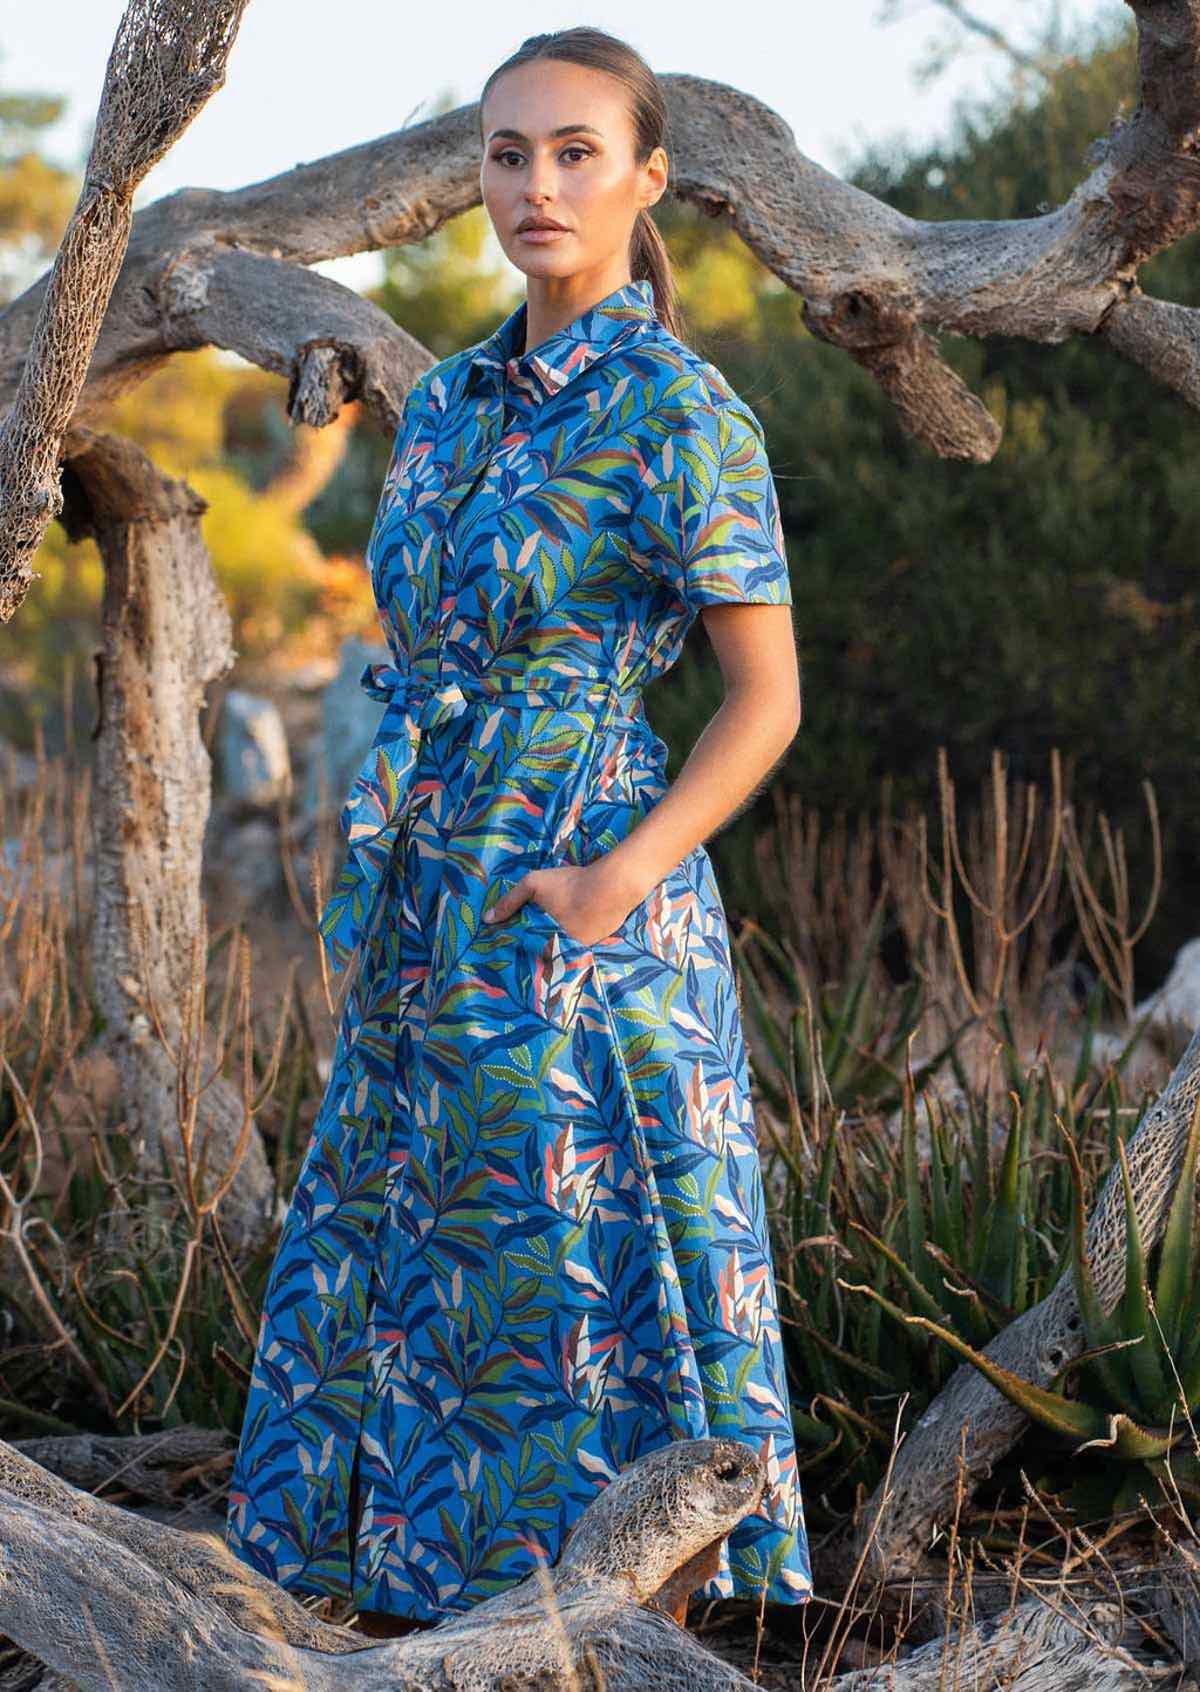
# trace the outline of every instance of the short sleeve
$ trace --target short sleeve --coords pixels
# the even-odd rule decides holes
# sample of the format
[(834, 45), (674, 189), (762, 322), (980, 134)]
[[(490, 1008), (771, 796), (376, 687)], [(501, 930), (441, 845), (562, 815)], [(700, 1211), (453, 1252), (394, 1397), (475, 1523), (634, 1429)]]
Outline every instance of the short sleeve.
[(691, 610), (717, 603), (793, 604), (789, 572), (777, 492), (766, 452), (762, 426), (748, 406), (738, 401), (690, 408), (673, 422), (648, 466), (635, 509), (631, 541), (650, 555)]

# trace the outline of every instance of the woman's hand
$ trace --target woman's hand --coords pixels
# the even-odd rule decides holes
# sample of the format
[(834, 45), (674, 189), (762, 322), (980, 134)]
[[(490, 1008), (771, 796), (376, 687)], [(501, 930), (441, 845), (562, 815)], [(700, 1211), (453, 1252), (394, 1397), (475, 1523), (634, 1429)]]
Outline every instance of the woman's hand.
[(639, 902), (642, 894), (622, 883), (603, 857), (588, 865), (556, 867), (531, 871), (499, 898), (485, 914), (485, 920), (492, 923), (509, 919), (529, 899), (548, 913), (570, 938), (582, 945), (591, 945), (613, 934)]

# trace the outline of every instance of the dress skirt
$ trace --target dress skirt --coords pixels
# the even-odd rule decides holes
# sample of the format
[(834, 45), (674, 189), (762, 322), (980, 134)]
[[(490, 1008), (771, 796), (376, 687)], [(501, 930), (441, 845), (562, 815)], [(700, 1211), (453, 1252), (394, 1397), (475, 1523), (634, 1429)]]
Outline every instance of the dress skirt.
[[(755, 1447), (770, 1472), (763, 1506), (734, 1529), (702, 1594), (803, 1602), (810, 1579), (747, 1061), (724, 909), (707, 850), (697, 846), (603, 942), (584, 946), (530, 899), (511, 918), (489, 925), (482, 912), (530, 869), (591, 860), (665, 785), (662, 743), (615, 694), (597, 742), (594, 701), (580, 706), (473, 700), (440, 722), (428, 708), (409, 775), (414, 804), (376, 892), (379, 915), (342, 1015), (329, 1084), (296, 1181), (269, 1281), (230, 1497), (228, 1541), (240, 1557), (290, 1590), (335, 1595), (359, 1607), (430, 1619), (467, 1608), (553, 1560), (573, 1522), (620, 1469), (668, 1439), (728, 1435)], [(351, 1491), (362, 1512), (352, 1534)]]

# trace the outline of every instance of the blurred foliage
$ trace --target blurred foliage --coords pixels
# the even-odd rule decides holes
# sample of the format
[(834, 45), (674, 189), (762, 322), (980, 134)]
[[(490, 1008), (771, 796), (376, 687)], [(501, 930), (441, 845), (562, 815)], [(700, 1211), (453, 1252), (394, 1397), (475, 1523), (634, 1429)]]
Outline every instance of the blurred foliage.
[[(1148, 885), (1150, 844), (1135, 798), (1145, 775), (1163, 798), (1166, 887), (1154, 928), (1139, 957), (1145, 985), (1162, 978), (1181, 940), (1196, 931), (1192, 889), (1200, 872), (1200, 792), (1191, 778), (1200, 694), (1196, 563), (1200, 531), (1200, 482), (1191, 469), (1200, 441), (1200, 421), (1192, 409), (1106, 348), (1080, 336), (1057, 346), (943, 336), (940, 351), (1006, 427), (1000, 450), (986, 467), (943, 461), (911, 439), (872, 379), (847, 356), (807, 335), (796, 295), (759, 288), (753, 333), (702, 337), (702, 343), (763, 419), (789, 543), (804, 710), (803, 728), (774, 778), (824, 812), (873, 810), (883, 777), (894, 773), (897, 804), (927, 801), (935, 789), (935, 747), (945, 744), (955, 776), (972, 785), (1000, 746), (1016, 779), (1044, 780), (1051, 746), (1059, 746), (1078, 802), (1102, 804), (1130, 843), (1131, 878)], [(962, 110), (950, 138), (919, 151), (869, 150), (852, 174), (853, 182), (915, 219), (1026, 218), (1063, 201), (1089, 170), (1086, 153), (1137, 89), (1133, 28), (1125, 26), (1070, 59), (1018, 105), (1000, 98)], [(1194, 234), (1143, 268), (1146, 292), (1192, 305), (1200, 295), (1200, 244)], [(701, 682), (677, 690), (673, 674), (655, 724), (681, 750), (692, 742)], [(764, 800), (716, 839), (718, 874), (749, 862)], [(754, 887), (738, 882), (741, 903), (759, 915)], [(719, 679), (706, 662), (708, 703), (719, 698)]]
[[(326, 559), (299, 514), (272, 495), (270, 481), (286, 466), (293, 447), (279, 401), (282, 385), (278, 379), (210, 349), (173, 359), (89, 420), (94, 427), (128, 438), (145, 450), (163, 474), (184, 479), (208, 504), (202, 527), (218, 581), (231, 608), (236, 653), (247, 658), (318, 655), (347, 633), (378, 632), (368, 575), (360, 560)], [(70, 543), (60, 525), (53, 523), (34, 559), (35, 580), (20, 613), (22, 642), (5, 650), (0, 697), (0, 731), (21, 743), (28, 738), (30, 720), (46, 700), (58, 700), (65, 668), (86, 669), (99, 642), (103, 572), (94, 540)], [(344, 570), (350, 564), (358, 589), (347, 615)], [(86, 699), (78, 699), (81, 714), (93, 709)], [(251, 431), (246, 415), (259, 419)]]
[(51, 259), (78, 195), (78, 183), (72, 174), (47, 161), (37, 152), (41, 133), (60, 118), (66, 102), (46, 93), (0, 91), (0, 305), (15, 297), (37, 277)]
[(384, 280), (371, 297), (437, 358), (442, 358), (486, 336), (525, 296), (518, 274), (506, 262), (482, 206), (477, 206), (448, 222), (420, 245), (388, 249), (383, 253)]
[[(1052, 747), (1064, 747), (1078, 804), (1100, 803), (1127, 840), (1131, 883), (1145, 887), (1150, 849), (1137, 799), (1143, 775), (1162, 793), (1167, 887), (1138, 964), (1155, 981), (1193, 925), (1200, 795), (1190, 777), (1199, 692), (1195, 560), (1200, 521), (1194, 412), (1105, 349), (1080, 338), (1055, 347), (945, 337), (941, 351), (1006, 428), (990, 466), (949, 464), (913, 442), (863, 370), (804, 330), (798, 298), (759, 264), (728, 226), (670, 202), (656, 211), (676, 262), (690, 339), (727, 374), (764, 421), (788, 537), (804, 688), (804, 726), (776, 778), (826, 815), (871, 811), (889, 773), (900, 804), (929, 802), (942, 743), (962, 785), (980, 784), (999, 745), (1015, 779), (1042, 780)], [(866, 966), (885, 939), (875, 920), (844, 979), (803, 994), (798, 979), (775, 1006), (746, 978), (747, 1006), (766, 1027), (764, 1160), (777, 1233), (775, 1259), (810, 1523), (837, 1521), (882, 1477), (897, 1420), (910, 1427), (955, 1366), (1068, 1272), (1076, 1274), (1092, 1354), (1055, 1384), (1063, 1401), (1030, 1407), (1041, 1420), (993, 1480), (1020, 1500), (1018, 1464), (1086, 1519), (1109, 1516), (1154, 1480), (1157, 1457), (1127, 1428), (1129, 1462), (1074, 1447), (1115, 1413), (1154, 1433), (1173, 1408), (1200, 1408), (1193, 1153), (1165, 1243), (1146, 1253), (1131, 1230), (1124, 1296), (1111, 1317), (1091, 1307), (1078, 1247), (1080, 1220), (1148, 1102), (1115, 1064), (1093, 1063), (1098, 988), (1087, 1005), (1078, 1057), (1022, 1064), (1012, 1042), (1000, 1044), (1001, 1095), (972, 1084), (951, 1044), (895, 1080), (926, 1007), (912, 977), (886, 996)], [(370, 428), (353, 429), (337, 473), (302, 515), (271, 494), (293, 448), (279, 380), (207, 351), (173, 359), (105, 418), (211, 501), (205, 528), (245, 653), (314, 651), (369, 612), (369, 584), (358, 562), (391, 445)], [(159, 1349), (187, 1245), (181, 1219), (159, 1213), (132, 1262), (108, 1257), (106, 1223), (125, 1170), (114, 1118), (107, 1175), (62, 1141), (63, 1187), (30, 1198), (31, 1264), (103, 1389), (62, 1358), (33, 1285), (13, 1283), (0, 1409), (6, 1430), (117, 1425), (114, 1408)], [(869, 149), (850, 172), (853, 182), (916, 219), (1028, 217), (1065, 200), (1089, 168), (1086, 154), (1137, 86), (1132, 32), (1122, 25), (1033, 82), (961, 111), (952, 134), (929, 148)], [(421, 245), (387, 252), (378, 301), (439, 357), (484, 335), (520, 296), (477, 207)], [(230, 1327), (226, 1281), (207, 1238), (173, 1347), (135, 1411), (140, 1424), (186, 1419), (238, 1428), (253, 1335)], [(53, 527), (6, 671), (30, 691), (94, 645), (100, 569), (92, 543), (71, 547)], [(58, 108), (43, 96), (0, 97), (0, 143), (10, 175), (0, 202), (0, 283), (61, 229), (77, 185), (36, 159), (36, 132)], [(699, 621), (680, 665), (647, 704), (677, 768), (721, 686)], [(299, 1021), (285, 1044), (286, 1087), (267, 1135), (286, 1193), (322, 1089), (319, 1057)], [(712, 843), (722, 886), (749, 908), (757, 805)], [(1193, 305), (1200, 285), (1194, 236), (1143, 270), (1146, 291)], [(13, 1183), (32, 1166), (8, 1091), (0, 1092), (0, 1165)], [(57, 1024), (33, 1007), (10, 1058), (25, 1082), (41, 1071), (37, 1031)], [(239, 1269), (247, 1307), (258, 1309), (274, 1242)], [(924, 1084), (950, 1068), (959, 1095), (939, 1100)], [(88, 996), (79, 991), (71, 1018), (89, 1025)]]

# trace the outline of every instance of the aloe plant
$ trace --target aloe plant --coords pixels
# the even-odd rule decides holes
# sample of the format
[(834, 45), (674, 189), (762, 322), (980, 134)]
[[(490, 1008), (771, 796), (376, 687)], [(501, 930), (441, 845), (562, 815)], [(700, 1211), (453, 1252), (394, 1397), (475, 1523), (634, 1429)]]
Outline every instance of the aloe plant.
[[(1025, 1070), (1011, 1049), (1001, 1048), (1001, 1074), (1007, 1090), (997, 1098), (974, 1092), (953, 1048), (947, 1061), (959, 1080), (962, 1100), (951, 1105), (927, 1094), (927, 1125), (921, 1122), (919, 1076), (907, 1067), (896, 1131), (886, 1130), (878, 1117), (807, 1108), (789, 1096), (790, 1132), (784, 1136), (766, 1114), (764, 1156), (769, 1169), (782, 1175), (782, 1200), (773, 1215), (784, 1340), (791, 1369), (795, 1423), (815, 1517), (852, 1507), (855, 1489), (877, 1485), (886, 1464), (899, 1413), (905, 1426), (920, 1415), (967, 1353), (980, 1354), (999, 1330), (1043, 1298), (1071, 1267), (1084, 1214), (1083, 1165), (1096, 1172), (1116, 1161), (1127, 1128), (1149, 1101), (1133, 1099), (1120, 1074), (1125, 1053), (1098, 1078), (1083, 1059), (1059, 1075), (1045, 1057)], [(1057, 1431), (1078, 1442), (1109, 1437), (1109, 1416), (1122, 1415), (1131, 1425), (1116, 1424), (1123, 1450), (1140, 1438), (1135, 1429), (1155, 1426), (1145, 1405), (1119, 1398), (1105, 1402), (1105, 1419), (1081, 1421), (1066, 1378), (1052, 1389), (1072, 1405)], [(1102, 1371), (1123, 1335), (1097, 1328), (1088, 1348)]]
[[(1009, 1372), (968, 1342), (953, 1327), (931, 1315), (902, 1310), (875, 1285), (843, 1283), (845, 1290), (861, 1293), (902, 1323), (926, 1331), (975, 1367), (1038, 1425), (1068, 1440), (1076, 1453), (1102, 1447), (1108, 1457), (1145, 1465), (1152, 1475), (1161, 1475), (1169, 1455), (1187, 1442), (1182, 1465), (1172, 1465), (1172, 1473), (1195, 1489), (1197, 1476), (1195, 1419), (1200, 1412), (1200, 1256), (1196, 1238), (1197, 1161), (1200, 1150), (1200, 1105), (1197, 1101), (1163, 1239), (1154, 1254), (1146, 1253), (1135, 1207), (1124, 1139), (1116, 1140), (1116, 1155), (1125, 1198), (1125, 1268), (1123, 1294), (1112, 1312), (1103, 1310), (1092, 1274), (1087, 1247), (1082, 1159), (1068, 1130), (1062, 1132), (1072, 1184), (1071, 1270), (1085, 1335), (1085, 1349), (1045, 1389)], [(1082, 1391), (1070, 1396), (1064, 1389), (1075, 1375)]]
[[(833, 1515), (859, 1485), (874, 1486), (887, 1459), (902, 1398), (907, 1419), (917, 1416), (947, 1379), (956, 1361), (936, 1339), (905, 1320), (911, 1314), (952, 1326), (965, 1341), (980, 1346), (1046, 1289), (1065, 1259), (1068, 1182), (1054, 1169), (1032, 1189), (1028, 1153), (1045, 1149), (1048, 1082), (1036, 1072), (1023, 1081), (999, 1157), (992, 1145), (985, 1110), (973, 1100), (963, 1114), (932, 1106), (926, 1146), (918, 1126), (916, 1077), (906, 1073), (897, 1134), (882, 1133), (877, 1120), (851, 1125), (844, 1115), (828, 1123), (806, 1162), (797, 1131), (782, 1148), (788, 1176), (777, 1251), (781, 1314), (793, 1370), (795, 1426), (817, 1498), (828, 1498)], [(844, 1292), (844, 1281), (869, 1283), (880, 1299), (873, 1304)]]
[[(909, 1040), (924, 1015), (923, 985), (917, 976), (880, 998), (872, 990), (887, 912), (883, 897), (879, 897), (846, 982), (835, 988), (821, 984), (814, 995), (794, 955), (757, 924), (748, 924), (736, 944), (743, 1001), (769, 1061), (756, 1063), (756, 1076), (770, 1109), (783, 1114), (789, 1094), (816, 1109), (821, 1098), (831, 1098), (836, 1106), (868, 1105), (885, 1112), (897, 1108), (902, 1094), (902, 1070)], [(773, 1009), (763, 982), (747, 964), (749, 935), (775, 967), (787, 1011)], [(961, 1031), (960, 1027), (940, 1049), (922, 1062), (915, 1073), (919, 1081), (933, 1075), (947, 1060)]]

